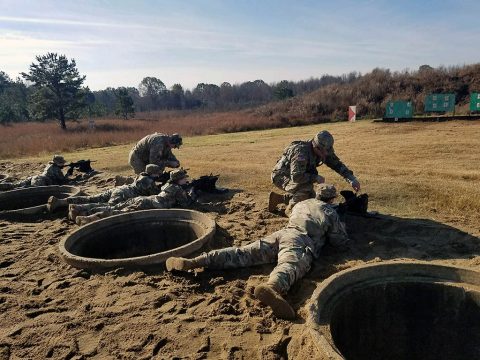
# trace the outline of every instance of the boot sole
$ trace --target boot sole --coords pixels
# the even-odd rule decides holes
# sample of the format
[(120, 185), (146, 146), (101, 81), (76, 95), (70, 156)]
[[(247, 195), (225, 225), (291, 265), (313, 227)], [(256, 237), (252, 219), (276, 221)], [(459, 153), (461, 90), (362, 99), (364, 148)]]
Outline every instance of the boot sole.
[(293, 309), (288, 302), (284, 299), (271, 288), (268, 286), (260, 285), (255, 288), (254, 293), (255, 297), (262, 303), (270, 307), (276, 317), (288, 320), (291, 320), (295, 318), (295, 313)]

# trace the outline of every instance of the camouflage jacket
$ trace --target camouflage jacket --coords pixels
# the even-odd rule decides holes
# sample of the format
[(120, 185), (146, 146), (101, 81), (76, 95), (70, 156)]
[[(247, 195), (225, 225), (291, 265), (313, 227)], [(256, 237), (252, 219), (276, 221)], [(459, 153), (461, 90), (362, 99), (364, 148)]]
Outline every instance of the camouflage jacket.
[(66, 176), (62, 173), (62, 168), (52, 162), (49, 162), (40, 176), (48, 179), (47, 181), (48, 185), (59, 185), (63, 184), (67, 182), (67, 180)]
[[(286, 148), (274, 168), (272, 174), (272, 181), (277, 176), (288, 178), (290, 182), (298, 184), (304, 184), (314, 182), (318, 173), (316, 168), (323, 163), (315, 154), (312, 148), (310, 141), (294, 141)], [(354, 181), (355, 177), (352, 171), (344, 164), (340, 160), (332, 150), (327, 156), (325, 160), (325, 164), (336, 172), (350, 182)]]
[(135, 180), (132, 184), (127, 185), (123, 185), (119, 187), (114, 189), (111, 194), (110, 199), (108, 202), (110, 205), (114, 205), (136, 197), (143, 196), (147, 196), (151, 195), (158, 194), (159, 189), (155, 183), (155, 179), (145, 173), (141, 173)]
[(174, 207), (182, 207), (182, 208), (190, 206), (194, 201), (181, 186), (173, 183), (167, 182), (162, 188), (160, 193), (158, 195), (144, 196), (139, 196), (117, 205), (113, 208), (118, 209), (125, 209), (128, 211), (133, 210), (156, 209), (166, 209)]
[(168, 208), (173, 207), (179, 207), (183, 208), (192, 205), (194, 201), (187, 192), (186, 190), (179, 185), (169, 181), (161, 188), (161, 192), (156, 197), (165, 204), (167, 204)]
[(171, 161), (178, 161), (176, 157), (173, 154), (170, 147), (167, 145), (169, 136), (164, 134), (159, 133), (155, 133), (146, 136), (143, 138), (134, 146), (133, 151), (135, 155), (147, 164), (155, 164), (164, 167), (168, 165), (167, 163)]
[(321, 249), (327, 241), (332, 245), (338, 247), (348, 245), (349, 241), (347, 233), (344, 225), (340, 220), (336, 211), (331, 205), (320, 200), (314, 199), (310, 199), (299, 202), (295, 205), (292, 210), (287, 228), (294, 228), (307, 234), (312, 241), (311, 244), (308, 245), (315, 257), (319, 256)]

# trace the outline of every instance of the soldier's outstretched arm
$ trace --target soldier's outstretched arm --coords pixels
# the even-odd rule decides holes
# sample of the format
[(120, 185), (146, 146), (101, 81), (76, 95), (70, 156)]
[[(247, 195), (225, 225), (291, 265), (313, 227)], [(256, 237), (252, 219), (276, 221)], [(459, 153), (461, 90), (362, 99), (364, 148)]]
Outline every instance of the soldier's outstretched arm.
[(342, 162), (334, 152), (332, 152), (326, 157), (325, 164), (344, 178), (348, 182), (351, 184), (355, 191), (360, 191), (360, 183), (354, 175), (352, 171)]

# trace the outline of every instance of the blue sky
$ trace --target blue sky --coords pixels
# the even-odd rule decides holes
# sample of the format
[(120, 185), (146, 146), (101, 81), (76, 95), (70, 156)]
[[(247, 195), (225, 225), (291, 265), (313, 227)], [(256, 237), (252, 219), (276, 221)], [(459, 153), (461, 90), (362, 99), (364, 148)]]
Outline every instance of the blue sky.
[(334, 1), (232, 0), (108, 1), (0, 0), (0, 70), (15, 78), (35, 60), (35, 56), (51, 52), (60, 53), (75, 59), (80, 73), (87, 76), (86, 83), (93, 91), (112, 86), (137, 86), (144, 76), (154, 76), (160, 79), (170, 88), (175, 82), (192, 89), (199, 82), (220, 84), (225, 81), (233, 83), (262, 79), (268, 83), (283, 80), (299, 80), (328, 74), (337, 75), (354, 71), (367, 72), (376, 67), (389, 68), (393, 70), (416, 69), (421, 65), (460, 65), (480, 62), (478, 39), (480, 32), (480, 1), (400, 1)]

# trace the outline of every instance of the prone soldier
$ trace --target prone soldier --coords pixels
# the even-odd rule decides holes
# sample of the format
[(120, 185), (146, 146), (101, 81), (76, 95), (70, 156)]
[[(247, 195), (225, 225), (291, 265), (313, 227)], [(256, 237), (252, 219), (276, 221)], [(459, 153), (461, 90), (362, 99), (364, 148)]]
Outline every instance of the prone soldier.
[(172, 257), (166, 260), (166, 267), (168, 271), (176, 270), (185, 271), (201, 267), (216, 269), (230, 269), (270, 263), (277, 263), (267, 282), (256, 287), (254, 291), (255, 296), (263, 303), (271, 307), (275, 316), (286, 319), (291, 319), (295, 318), (295, 312), (288, 302), (283, 297), (294, 283), (303, 277), (310, 269), (313, 259), (318, 258), (322, 249), (326, 242), (343, 250), (348, 249), (349, 241), (344, 224), (340, 220), (332, 204), (337, 195), (335, 186), (323, 184), (314, 198), (301, 201), (293, 208), (288, 224), (285, 228), (243, 247), (232, 247), (210, 251), (192, 259), (177, 257)]
[(99, 219), (114, 215), (133, 211), (151, 209), (168, 209), (174, 207), (186, 208), (195, 203), (196, 197), (193, 191), (187, 191), (185, 188), (188, 178), (186, 171), (182, 169), (170, 171), (170, 178), (165, 185), (163, 185), (158, 195), (144, 196), (139, 196), (114, 205), (98, 206), (89, 211), (89, 215), (76, 217), (76, 224), (83, 225)]
[(44, 171), (39, 175), (32, 176), (20, 181), (11, 183), (6, 182), (0, 183), (0, 190), (6, 191), (7, 190), (12, 190), (16, 188), (24, 188), (40, 186), (61, 185), (67, 183), (68, 179), (68, 176), (64, 175), (62, 171), (66, 163), (64, 157), (60, 155), (54, 155), (52, 161), (49, 162), (44, 169)]

